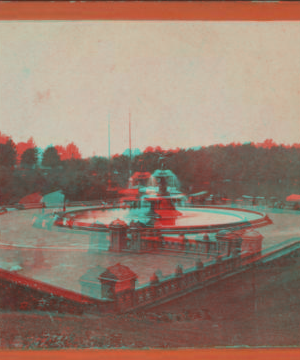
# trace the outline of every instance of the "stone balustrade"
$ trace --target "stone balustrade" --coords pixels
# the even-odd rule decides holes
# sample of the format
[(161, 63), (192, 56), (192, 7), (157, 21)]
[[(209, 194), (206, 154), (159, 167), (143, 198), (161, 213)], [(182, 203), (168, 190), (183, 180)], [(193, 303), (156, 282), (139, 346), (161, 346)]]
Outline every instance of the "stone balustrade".
[(256, 231), (252, 230), (234, 231), (224, 230), (214, 234), (201, 234), (191, 239), (187, 237), (189, 235), (170, 236), (164, 235), (157, 229), (149, 229), (144, 224), (137, 222), (133, 222), (129, 225), (118, 219), (110, 224), (110, 251), (117, 252), (133, 252), (137, 253), (148, 252), (167, 251), (178, 252), (188, 254), (206, 255), (208, 258), (222, 256), (228, 257), (233, 256), (237, 256), (243, 252), (251, 253), (260, 251), (263, 237)]
[[(199, 259), (196, 261), (195, 266), (185, 271), (179, 264), (172, 275), (159, 279), (155, 272), (148, 283), (139, 288), (135, 288), (135, 283), (131, 282), (127, 288), (121, 287), (123, 290), (111, 294), (111, 298), (115, 300), (115, 311), (124, 312), (147, 306), (153, 305), (174, 298), (181, 296), (189, 292), (202, 288), (207, 284), (218, 280), (227, 274), (234, 273), (242, 268), (252, 263), (258, 255), (256, 254), (249, 254), (251, 255), (223, 258), (219, 256), (213, 261), (205, 264)], [(125, 266), (121, 265), (126, 273), (131, 274), (132, 279), (135, 279), (135, 275)], [(112, 290), (116, 288), (115, 282), (115, 278), (111, 287)], [(107, 285), (108, 280), (106, 277), (105, 281)], [(100, 275), (100, 281), (102, 282)]]
[(149, 282), (140, 288), (136, 288), (137, 275), (124, 265), (118, 264), (108, 268), (99, 276), (101, 284), (98, 290), (102, 292), (102, 299), (92, 298), (34, 280), (0, 269), (0, 308), (6, 310), (22, 310), (27, 311), (31, 310), (54, 311), (73, 314), (111, 312), (126, 312), (153, 305), (179, 297), (195, 290), (201, 289), (207, 285), (239, 272), (244, 271), (260, 264), (282, 262), (290, 256), (300, 256), (300, 243), (298, 238), (286, 241), (284, 246), (270, 248), (261, 252), (235, 253), (228, 257), (219, 254), (214, 261), (203, 263), (198, 257), (193, 267), (185, 270), (179, 265), (174, 269), (174, 273), (167, 277), (157, 276), (158, 272), (152, 275)]

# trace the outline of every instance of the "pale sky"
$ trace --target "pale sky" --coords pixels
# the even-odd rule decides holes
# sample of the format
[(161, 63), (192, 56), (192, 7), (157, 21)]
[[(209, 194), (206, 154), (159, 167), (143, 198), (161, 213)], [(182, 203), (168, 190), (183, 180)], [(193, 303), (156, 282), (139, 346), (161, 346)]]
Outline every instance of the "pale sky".
[(110, 115), (111, 127), (111, 153), (122, 153), (128, 146), (128, 119), (130, 110), (132, 122), (132, 146), (143, 150), (148, 146), (159, 146), (166, 148), (205, 146), (217, 143), (244, 142), (260, 142), (270, 138), (279, 143), (291, 144), (299, 141), (300, 115), (300, 22), (228, 22), (88, 21), (66, 22), (60, 21), (16, 22), (0, 22), (0, 131), (13, 137), (16, 142), (25, 141), (32, 136), (38, 146), (44, 148), (50, 144), (66, 145), (70, 142), (76, 143), (84, 156), (108, 155), (107, 120)]

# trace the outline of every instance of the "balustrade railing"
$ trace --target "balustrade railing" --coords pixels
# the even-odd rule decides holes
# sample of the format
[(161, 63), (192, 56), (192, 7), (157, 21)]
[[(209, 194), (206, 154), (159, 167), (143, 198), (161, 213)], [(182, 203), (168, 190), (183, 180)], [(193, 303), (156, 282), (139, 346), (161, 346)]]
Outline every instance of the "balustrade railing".
[(219, 246), (217, 241), (209, 240), (205, 240), (189, 239), (185, 238), (183, 239), (179, 237), (155, 236), (150, 237), (141, 235), (141, 240), (149, 244), (148, 248), (156, 250), (163, 250), (189, 253), (210, 255), (214, 256), (218, 255), (219, 250)]
[(177, 273), (170, 278), (159, 280), (154, 284), (152, 283), (145, 285), (141, 288), (136, 289), (134, 293), (134, 306), (137, 307), (143, 306), (154, 302), (159, 301), (177, 294), (198, 288), (205, 285), (206, 282), (217, 278), (221, 275), (225, 275), (244, 266), (251, 265), (258, 255), (256, 254), (250, 254), (242, 257), (229, 258), (212, 263), (213, 262), (208, 263), (201, 269), (194, 267), (181, 274)]

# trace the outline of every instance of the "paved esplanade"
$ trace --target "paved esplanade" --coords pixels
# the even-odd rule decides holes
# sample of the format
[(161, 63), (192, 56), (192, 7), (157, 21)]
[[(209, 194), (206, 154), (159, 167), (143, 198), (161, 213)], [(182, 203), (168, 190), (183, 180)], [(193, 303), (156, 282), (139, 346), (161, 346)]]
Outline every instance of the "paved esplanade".
[[(127, 266), (139, 275), (139, 284), (148, 282), (151, 275), (159, 269), (164, 276), (174, 273), (175, 267), (180, 263), (184, 269), (194, 266), (196, 256), (191, 254), (187, 255), (139, 254), (140, 255), (108, 253), (109, 242), (107, 233), (97, 233), (85, 231), (74, 231), (65, 228), (53, 227), (47, 230), (46, 226), (36, 227), (32, 226), (33, 217), (42, 215), (42, 210), (28, 210), (24, 211), (12, 211), (0, 216), (0, 267), (9, 270), (15, 270), (20, 274), (58, 286), (79, 292), (81, 289), (79, 280), (88, 270), (97, 266), (104, 268), (120, 262)], [(258, 230), (264, 236), (263, 249), (292, 238), (299, 238), (299, 213), (290, 211), (277, 211), (268, 214), (274, 224)], [(54, 212), (46, 209), (45, 214)]]

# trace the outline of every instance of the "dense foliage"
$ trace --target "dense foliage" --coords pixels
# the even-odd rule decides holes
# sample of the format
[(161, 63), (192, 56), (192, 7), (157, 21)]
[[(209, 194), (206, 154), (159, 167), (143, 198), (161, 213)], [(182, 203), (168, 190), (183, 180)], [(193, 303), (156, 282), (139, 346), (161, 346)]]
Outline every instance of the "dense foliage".
[(31, 168), (37, 165), (38, 155), (38, 151), (36, 147), (32, 147), (34, 148), (29, 148), (24, 151), (21, 156), (21, 166), (24, 167), (31, 167)]
[[(288, 195), (300, 192), (300, 145), (287, 146), (277, 145), (268, 139), (262, 144), (243, 144), (217, 145), (195, 149), (180, 149), (164, 151), (160, 148), (148, 148), (142, 153), (132, 158), (131, 165), (128, 156), (122, 155), (114, 155), (110, 161), (106, 158), (97, 156), (82, 160), (77, 146), (71, 143), (69, 147), (50, 146), (44, 152), (40, 162), (37, 161), (38, 151), (31, 139), (32, 147), (25, 149), (22, 154), (17, 154), (17, 145), (9, 138), (5, 138), (5, 142), (0, 143), (0, 204), (17, 203), (22, 197), (35, 192), (39, 192), (43, 194), (62, 189), (69, 201), (105, 199), (107, 195), (106, 188), (110, 177), (113, 187), (126, 187), (130, 174), (136, 171), (147, 171), (152, 172), (158, 168), (161, 155), (165, 157), (166, 167), (173, 171), (178, 177), (183, 192), (192, 193), (204, 190), (232, 199), (245, 195), (265, 196), (267, 197), (276, 196), (283, 200)], [(18, 155), (21, 160), (18, 165)]]

